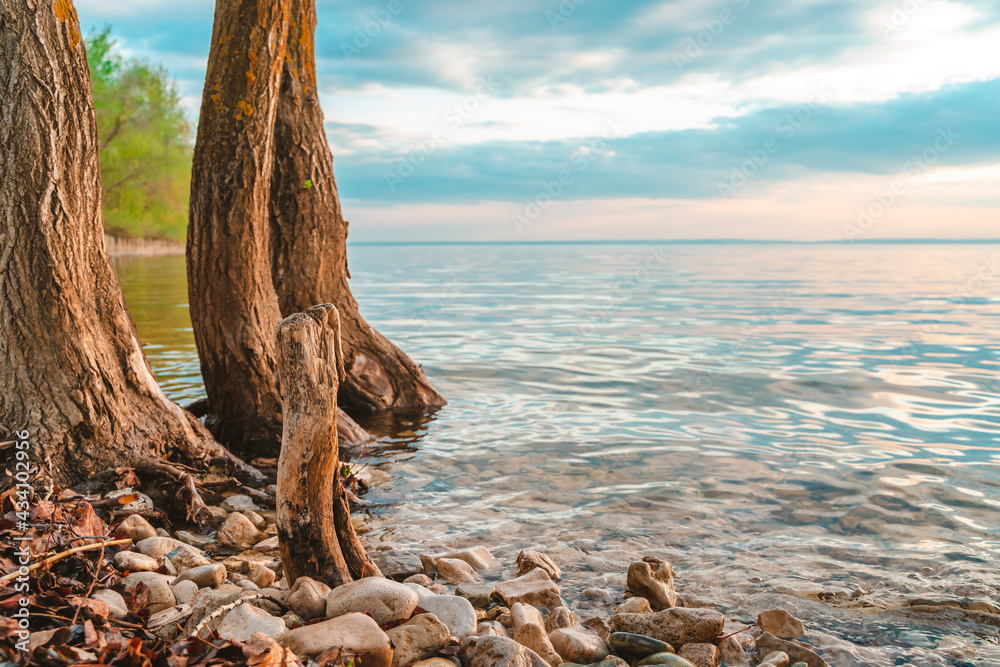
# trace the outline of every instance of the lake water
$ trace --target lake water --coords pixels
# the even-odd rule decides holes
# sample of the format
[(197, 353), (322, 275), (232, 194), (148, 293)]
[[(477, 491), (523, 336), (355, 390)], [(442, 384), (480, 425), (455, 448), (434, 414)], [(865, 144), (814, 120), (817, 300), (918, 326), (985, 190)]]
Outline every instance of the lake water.
[[(688, 603), (713, 603), (735, 619), (753, 620), (761, 610), (783, 606), (807, 622), (813, 642), (833, 665), (1000, 665), (1000, 630), (954, 610), (931, 615), (908, 609), (913, 600), (924, 599), (990, 608), (1000, 601), (1000, 245), (651, 245), (398, 245), (350, 247), (352, 285), (366, 318), (419, 362), (450, 404), (432, 416), (384, 418), (367, 426), (381, 437), (364, 455), (374, 487), (357, 522), (371, 548), (398, 547), (424, 553), (443, 547), (483, 544), (509, 563), (521, 548), (537, 547), (565, 566), (563, 598), (582, 615), (609, 613), (600, 588), (622, 597), (626, 566), (640, 554), (657, 554), (673, 563)], [(182, 403), (203, 396), (188, 316), (183, 257), (119, 258), (115, 264), (152, 364), (167, 393)]]

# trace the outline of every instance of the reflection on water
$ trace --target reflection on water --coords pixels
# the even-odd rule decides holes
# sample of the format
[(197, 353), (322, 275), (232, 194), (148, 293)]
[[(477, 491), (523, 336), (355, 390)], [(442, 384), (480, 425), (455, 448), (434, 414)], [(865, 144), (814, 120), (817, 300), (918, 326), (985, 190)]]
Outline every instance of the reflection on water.
[[(451, 403), (429, 419), (390, 415), (368, 425), (383, 441), (366, 452), (373, 478), (372, 508), (357, 517), (371, 546), (415, 549), (484, 543), (509, 563), (519, 548), (539, 547), (567, 566), (564, 596), (580, 613), (606, 612), (600, 588), (622, 593), (626, 566), (639, 553), (656, 553), (672, 561), (689, 602), (710, 602), (746, 621), (763, 609), (782, 605), (827, 633), (814, 635), (833, 665), (1000, 665), (997, 629), (960, 610), (932, 615), (908, 609), (912, 600), (950, 601), (994, 611), (1000, 600), (1000, 398), (997, 379), (1000, 362), (1000, 246), (538, 245), (534, 246), (357, 246), (350, 248), (354, 290), (369, 320), (413, 355)], [(152, 363), (167, 392), (181, 402), (202, 396), (186, 305), (183, 257), (120, 259), (116, 266)]]

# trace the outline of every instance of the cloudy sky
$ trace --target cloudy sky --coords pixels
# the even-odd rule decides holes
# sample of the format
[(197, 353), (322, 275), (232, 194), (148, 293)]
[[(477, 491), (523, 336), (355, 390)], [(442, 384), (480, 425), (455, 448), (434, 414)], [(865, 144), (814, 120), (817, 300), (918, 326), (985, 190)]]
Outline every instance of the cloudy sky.
[[(340, 191), (354, 240), (770, 239), (825, 240), (916, 238), (1000, 238), (1000, 4), (990, 0), (713, 0), (507, 0), (498, 3), (463, 0), (319, 0), (317, 42), (321, 96)], [(76, 0), (84, 30), (110, 25), (125, 52), (163, 63), (176, 79), (193, 118), (197, 115), (211, 33), (213, 4), (208, 0)]]

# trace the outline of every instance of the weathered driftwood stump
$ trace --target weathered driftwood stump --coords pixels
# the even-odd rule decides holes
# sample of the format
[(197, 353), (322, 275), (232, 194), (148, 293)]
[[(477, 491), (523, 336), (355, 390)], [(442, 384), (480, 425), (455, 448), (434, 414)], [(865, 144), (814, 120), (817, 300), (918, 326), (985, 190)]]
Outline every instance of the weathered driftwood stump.
[(351, 524), (349, 507), (339, 472), (337, 436), (337, 392), (344, 375), (339, 314), (332, 304), (323, 304), (285, 318), (277, 327), (277, 361), (279, 384), (284, 406), (283, 432), (277, 479), (277, 522), (284, 573), (291, 585), (299, 576), (308, 576), (335, 587), (366, 576), (381, 576), (379, 569), (368, 557)]

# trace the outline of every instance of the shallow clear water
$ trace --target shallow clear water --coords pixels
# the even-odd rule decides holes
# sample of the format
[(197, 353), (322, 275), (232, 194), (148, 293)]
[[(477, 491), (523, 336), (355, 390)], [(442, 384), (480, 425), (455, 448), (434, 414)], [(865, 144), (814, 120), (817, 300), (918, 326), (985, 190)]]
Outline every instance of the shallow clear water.
[[(915, 599), (1000, 605), (1000, 245), (565, 245), (352, 246), (353, 287), (367, 319), (420, 362), (450, 405), (427, 418), (387, 417), (367, 426), (383, 438), (364, 452), (374, 486), (358, 522), (372, 548), (397, 546), (423, 553), (441, 546), (485, 545), (509, 562), (521, 548), (538, 547), (565, 565), (564, 598), (582, 614), (606, 613), (610, 606), (584, 590), (606, 588), (620, 600), (626, 566), (639, 554), (658, 554), (673, 562), (689, 604), (713, 603), (736, 619), (752, 620), (760, 610), (783, 605), (817, 630), (809, 637), (833, 665), (1000, 665), (999, 629), (955, 611), (928, 614), (907, 609)], [(203, 395), (186, 306), (183, 257), (121, 258), (115, 264), (156, 373), (169, 395), (183, 402)]]

